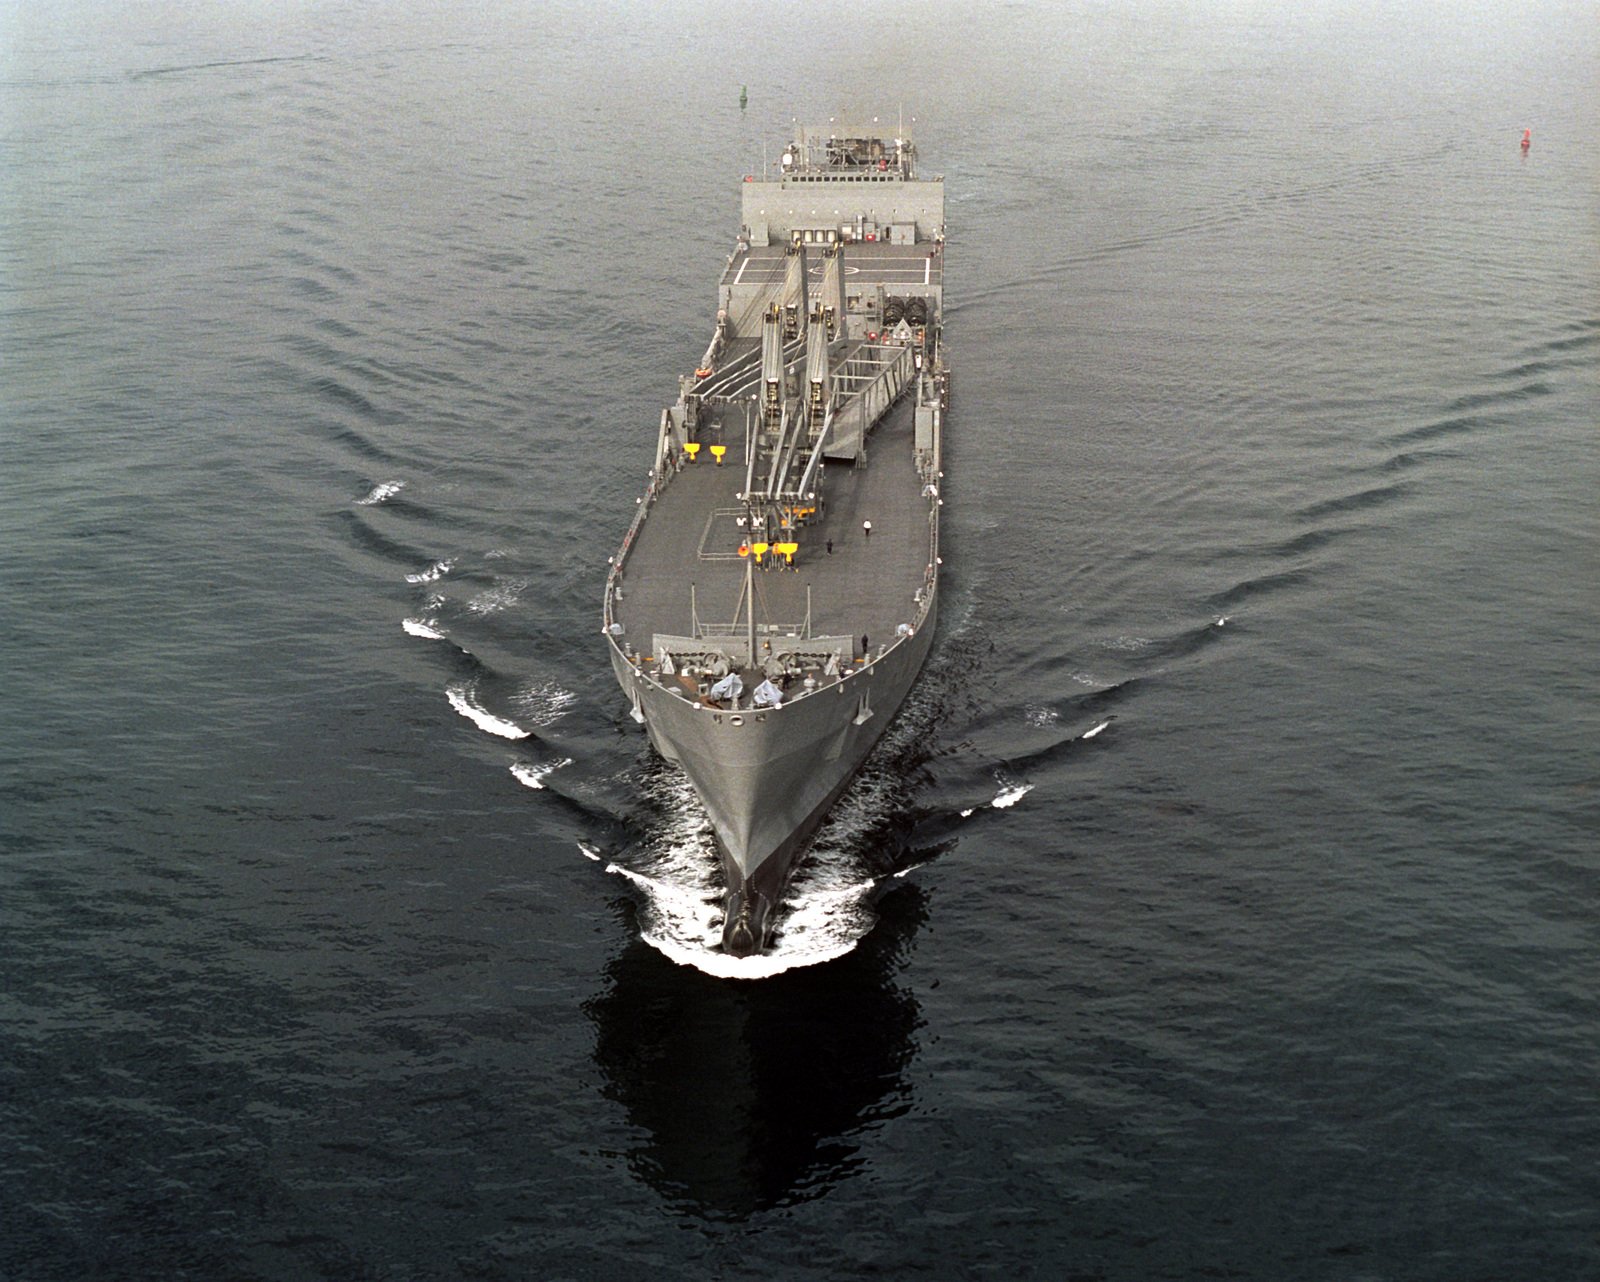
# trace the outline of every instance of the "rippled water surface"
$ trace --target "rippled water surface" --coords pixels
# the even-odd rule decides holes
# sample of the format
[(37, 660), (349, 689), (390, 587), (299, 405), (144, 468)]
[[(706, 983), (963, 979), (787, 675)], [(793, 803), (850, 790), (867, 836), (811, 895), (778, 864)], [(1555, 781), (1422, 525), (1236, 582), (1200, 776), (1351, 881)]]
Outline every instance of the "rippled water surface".
[[(1600, 13), (1588, 2), (1517, 6), (1198, 3), (853, 6), (241, 4), (216, 8), (74, 2), (0, 14), (0, 583), (0, 1274), (16, 1279), (927, 1278), (1573, 1279), (1600, 1275), (1600, 647), (1600, 236)], [(702, 815), (626, 714), (598, 640), (600, 586), (650, 464), (655, 419), (706, 339), (744, 175), (802, 119), (902, 109), (949, 190), (951, 413), (944, 608), (931, 665), (885, 744), (822, 833), (759, 982), (715, 975), (715, 874)]]

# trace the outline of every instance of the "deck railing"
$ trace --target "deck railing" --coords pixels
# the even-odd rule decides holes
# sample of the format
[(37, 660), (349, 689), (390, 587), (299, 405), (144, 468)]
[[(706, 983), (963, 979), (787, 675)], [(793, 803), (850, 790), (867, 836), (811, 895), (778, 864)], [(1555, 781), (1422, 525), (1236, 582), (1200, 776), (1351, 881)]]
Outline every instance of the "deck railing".
[(614, 620), (613, 603), (618, 581), (622, 574), (626, 558), (654, 500), (664, 489), (673, 471), (669, 466), (652, 470), (646, 488), (637, 505), (635, 514), (618, 552), (611, 560), (606, 583), (603, 606), (603, 630), (615, 641), (611, 630)]

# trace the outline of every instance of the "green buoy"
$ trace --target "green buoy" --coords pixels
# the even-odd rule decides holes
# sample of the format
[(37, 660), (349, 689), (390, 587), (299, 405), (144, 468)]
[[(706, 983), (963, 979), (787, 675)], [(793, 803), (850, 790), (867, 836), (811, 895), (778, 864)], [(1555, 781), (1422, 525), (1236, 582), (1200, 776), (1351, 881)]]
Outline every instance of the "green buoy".
[(741, 86), (741, 91), (739, 100), (739, 104), (742, 111), (746, 108), (748, 103), (747, 86)]

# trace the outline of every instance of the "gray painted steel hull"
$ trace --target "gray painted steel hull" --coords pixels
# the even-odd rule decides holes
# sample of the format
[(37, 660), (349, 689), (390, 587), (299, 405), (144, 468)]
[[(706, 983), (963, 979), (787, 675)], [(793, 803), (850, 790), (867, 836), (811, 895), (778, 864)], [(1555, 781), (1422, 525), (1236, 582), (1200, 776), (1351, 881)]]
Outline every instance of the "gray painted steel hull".
[(846, 680), (770, 710), (719, 711), (685, 700), (647, 679), (615, 646), (611, 657), (619, 683), (635, 699), (656, 751), (685, 771), (706, 809), (717, 843), (728, 887), (727, 931), (733, 929), (743, 908), (749, 914), (755, 952), (762, 945), (795, 862), (821, 822), (889, 726), (919, 674), (931, 644), (937, 612), (936, 597), (930, 601), (921, 627)]

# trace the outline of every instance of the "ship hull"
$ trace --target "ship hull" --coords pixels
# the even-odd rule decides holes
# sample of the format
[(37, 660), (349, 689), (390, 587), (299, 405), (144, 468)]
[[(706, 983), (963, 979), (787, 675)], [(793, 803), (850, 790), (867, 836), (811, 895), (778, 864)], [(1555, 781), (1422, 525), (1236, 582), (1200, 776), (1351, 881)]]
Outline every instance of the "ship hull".
[(611, 659), (620, 685), (628, 691), (658, 753), (684, 770), (706, 807), (728, 885), (723, 946), (739, 956), (765, 948), (776, 908), (795, 864), (828, 811), (886, 731), (920, 673), (931, 644), (938, 606), (934, 595), (915, 634), (904, 637), (842, 681), (793, 700), (776, 709), (720, 709), (687, 700), (644, 677), (614, 646)]
[(739, 957), (764, 950), (793, 867), (822, 821), (895, 717), (923, 666), (936, 627), (944, 416), (951, 378), (942, 340), (945, 234), (943, 180), (917, 177), (913, 141), (865, 124), (837, 126), (799, 129), (776, 171), (741, 183), (742, 227), (719, 282), (712, 340), (660, 417), (654, 465), (607, 579), (602, 625), (616, 677), (657, 751), (685, 772), (709, 818), (728, 886), (722, 948)]

